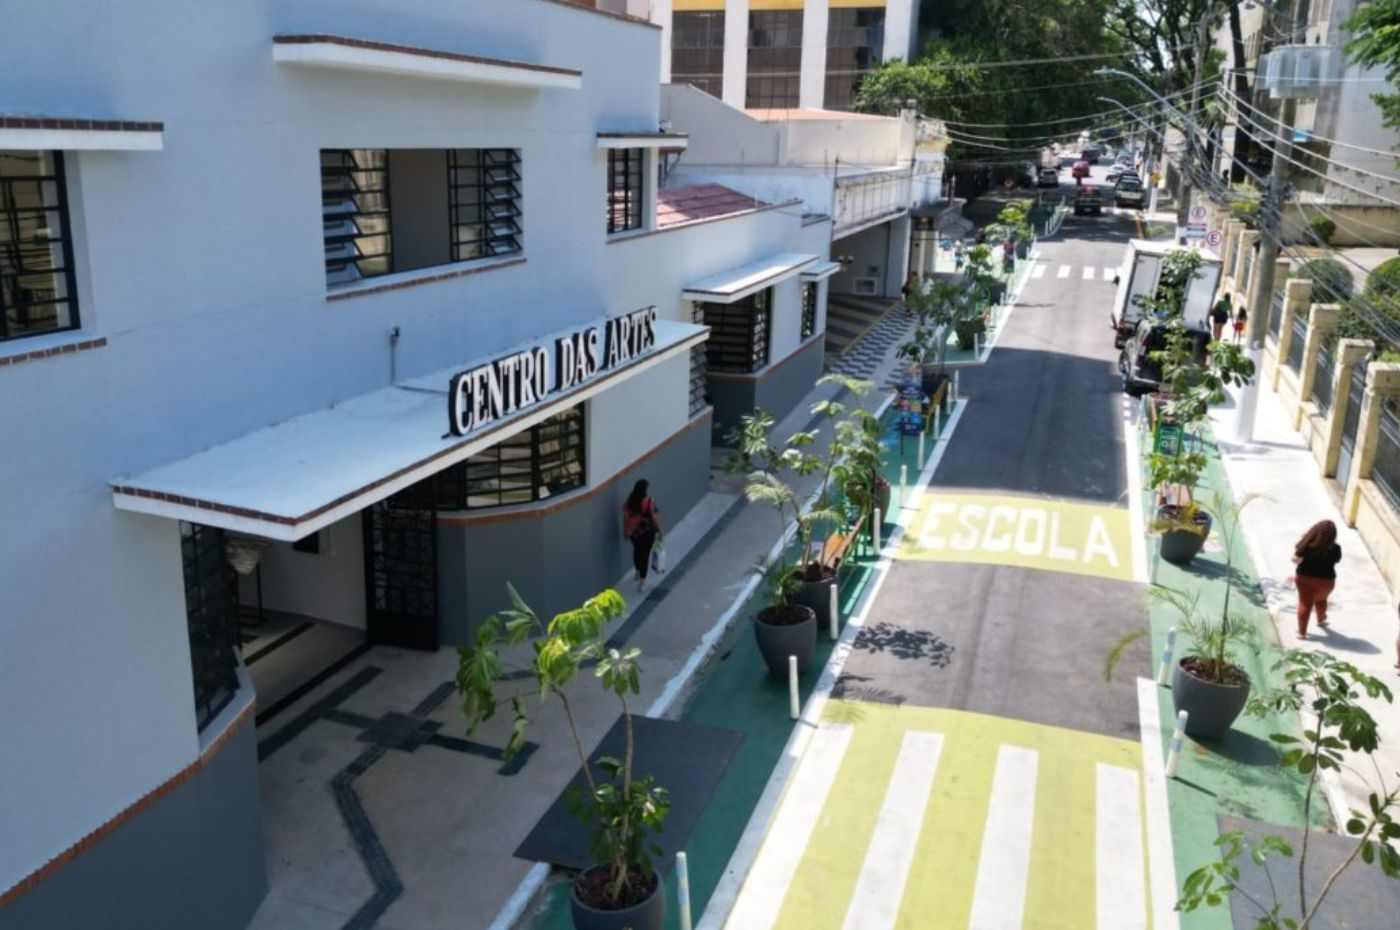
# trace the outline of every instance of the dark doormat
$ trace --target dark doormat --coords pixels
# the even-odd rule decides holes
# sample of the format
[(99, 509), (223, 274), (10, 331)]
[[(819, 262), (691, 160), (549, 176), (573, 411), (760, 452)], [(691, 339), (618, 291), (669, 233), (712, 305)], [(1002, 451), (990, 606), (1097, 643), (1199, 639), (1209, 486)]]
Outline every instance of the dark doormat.
[[(670, 720), (634, 717), (634, 777), (651, 776), (669, 792), (671, 807), (662, 832), (655, 838), (662, 851), (657, 863), (667, 863), (684, 845), (743, 739), (742, 732), (683, 724)], [(581, 870), (596, 864), (590, 852), (590, 836), (582, 822), (570, 812), (565, 800), (568, 790), (587, 785), (580, 770), (515, 852), (516, 857)], [(625, 742), (623, 722), (620, 716), (590, 756), (591, 763), (603, 756), (623, 758)], [(595, 779), (600, 771), (594, 766)]]
[[(1331, 890), (1323, 907), (1310, 925), (1311, 930), (1375, 930), (1397, 926), (1396, 914), (1400, 912), (1400, 882), (1389, 878), (1375, 865), (1367, 865), (1358, 858), (1341, 876)], [(1297, 855), (1301, 848), (1301, 831), (1223, 815), (1219, 820), (1221, 832), (1242, 831), (1252, 849), (1263, 836), (1272, 834), (1282, 838), (1294, 849), (1294, 858), (1271, 857), (1268, 861), (1269, 873), (1284, 907), (1281, 916), (1296, 916), (1298, 904)], [(1356, 842), (1344, 836), (1314, 830), (1310, 836), (1307, 869), (1308, 889), (1311, 903), (1333, 869), (1350, 854)], [(1269, 907), (1273, 902), (1268, 875), (1246, 855), (1236, 860), (1241, 872), (1240, 884), (1254, 898)], [(1236, 928), (1253, 928), (1257, 921), (1259, 911), (1240, 894), (1232, 894), (1230, 905), (1233, 924)]]

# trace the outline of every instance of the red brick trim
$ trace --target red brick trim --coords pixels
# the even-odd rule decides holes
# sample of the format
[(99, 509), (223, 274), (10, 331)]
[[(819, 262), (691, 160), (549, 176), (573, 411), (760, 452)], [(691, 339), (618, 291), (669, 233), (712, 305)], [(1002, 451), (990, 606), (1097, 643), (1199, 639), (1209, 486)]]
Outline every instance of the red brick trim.
[(681, 222), (666, 226), (609, 239), (608, 244), (615, 244), (695, 227), (703, 224), (732, 219), (800, 204), (800, 198), (780, 203), (766, 205), (722, 215)]
[(423, 57), (528, 70), (538, 72), (581, 77), (583, 72), (579, 70), (530, 63), (509, 59), (501, 59), (348, 37), (331, 34), (278, 34), (273, 37), (274, 44), (292, 45), (303, 44), (330, 44), (362, 49), (407, 54)]
[(0, 367), (15, 365), (30, 361), (35, 361), (61, 355), (73, 354), (79, 352), (104, 347), (108, 344), (105, 336), (100, 338), (67, 343), (43, 349), (4, 356), (0, 356)]
[(203, 770), (222, 749), (237, 730), (253, 718), (256, 702), (250, 700), (243, 710), (225, 727), (224, 732), (205, 749), (197, 759), (27, 876), (0, 895), (0, 910), (5, 907), (52, 876), (57, 871), (96, 845), (121, 826), (145, 811)]
[(501, 514), (484, 511), (439, 512), (436, 519), (440, 525), (459, 526), (478, 526), (508, 522), (525, 519), (538, 519), (587, 501), (620, 479), (626, 472), (651, 459), (684, 435), (704, 423), (708, 423), (713, 418), (713, 407), (708, 407), (678, 430), (632, 462), (624, 466), (611, 476), (587, 490), (543, 506), (528, 506)]
[[(188, 497), (121, 485), (113, 485), (113, 493), (154, 500), (288, 526), (293, 526), (310, 520), (409, 473), (453, 454), (462, 446), (510, 429), (515, 422), (511, 421), (474, 434), (451, 446), (337, 498), (298, 517), (290, 517)], [(630, 365), (588, 383), (587, 388), (613, 381), (631, 369)], [(702, 341), (694, 336), (667, 351), (675, 350)]]
[(163, 122), (151, 121), (103, 120), (78, 118), (10, 115), (0, 114), (0, 129), (64, 130), (73, 131), (161, 132), (165, 129)]
[(760, 372), (749, 374), (726, 372), (710, 372), (707, 377), (722, 381), (755, 383), (761, 382), (794, 359), (801, 355), (818, 342), (825, 340), (825, 331), (815, 334), (783, 359)]
[(400, 281), (342, 291), (330, 291), (326, 297), (326, 302), (334, 302), (434, 283), (493, 271), (525, 264), (528, 259), (524, 257), (489, 264), (419, 277), (415, 277)]

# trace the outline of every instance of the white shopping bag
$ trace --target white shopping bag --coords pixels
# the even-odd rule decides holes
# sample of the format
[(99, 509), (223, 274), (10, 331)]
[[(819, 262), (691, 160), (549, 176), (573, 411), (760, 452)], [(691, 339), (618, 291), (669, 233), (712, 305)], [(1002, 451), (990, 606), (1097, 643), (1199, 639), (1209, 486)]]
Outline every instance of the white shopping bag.
[(666, 554), (663, 542), (658, 541), (654, 547), (651, 554), (651, 569), (658, 574), (666, 572)]

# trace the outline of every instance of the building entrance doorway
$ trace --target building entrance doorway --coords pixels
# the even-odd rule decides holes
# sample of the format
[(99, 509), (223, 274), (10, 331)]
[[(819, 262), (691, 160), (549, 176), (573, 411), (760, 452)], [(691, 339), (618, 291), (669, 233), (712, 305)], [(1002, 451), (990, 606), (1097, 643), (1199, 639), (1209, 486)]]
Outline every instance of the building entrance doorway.
[(422, 482), (397, 495), (373, 505), (362, 512), (365, 566), (366, 626), (369, 643), (435, 651), (439, 645), (439, 617), (437, 563), (436, 513), (432, 482)]

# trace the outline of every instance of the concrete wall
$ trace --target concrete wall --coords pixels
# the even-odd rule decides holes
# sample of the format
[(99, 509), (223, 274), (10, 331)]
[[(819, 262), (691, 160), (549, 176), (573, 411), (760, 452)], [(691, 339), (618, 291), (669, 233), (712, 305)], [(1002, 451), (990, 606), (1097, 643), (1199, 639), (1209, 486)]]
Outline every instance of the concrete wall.
[(21, 894), (0, 913), (0, 924), (8, 930), (151, 930), (243, 930), (267, 889), (262, 850), (255, 729), (250, 715), (204, 763), (167, 794), (153, 799), (141, 814), (121, 824), (42, 883)]
[[(264, 607), (362, 629), (366, 629), (366, 600), (364, 584), (364, 536), (361, 516), (357, 514), (319, 531), (319, 553), (297, 552), (290, 543), (274, 542), (264, 552), (260, 562)], [(257, 604), (256, 579), (252, 576), (240, 577), (240, 602), (249, 606)]]
[(877, 281), (877, 296), (887, 296), (898, 293), (903, 283), (902, 279), (895, 284), (892, 293), (889, 288), (890, 257), (892, 245), (893, 228), (891, 223), (883, 223), (837, 241), (832, 247), (832, 258), (843, 262), (844, 268), (829, 280), (831, 292), (839, 294), (857, 294), (855, 283), (857, 279), (874, 277)]
[(1311, 246), (1316, 245), (1309, 232), (1309, 223), (1316, 218), (1331, 219), (1337, 228), (1329, 244), (1335, 247), (1358, 246), (1400, 246), (1400, 208), (1381, 205), (1364, 205), (1328, 202), (1316, 206), (1310, 203), (1288, 203), (1284, 209), (1284, 233), (1286, 241)]

